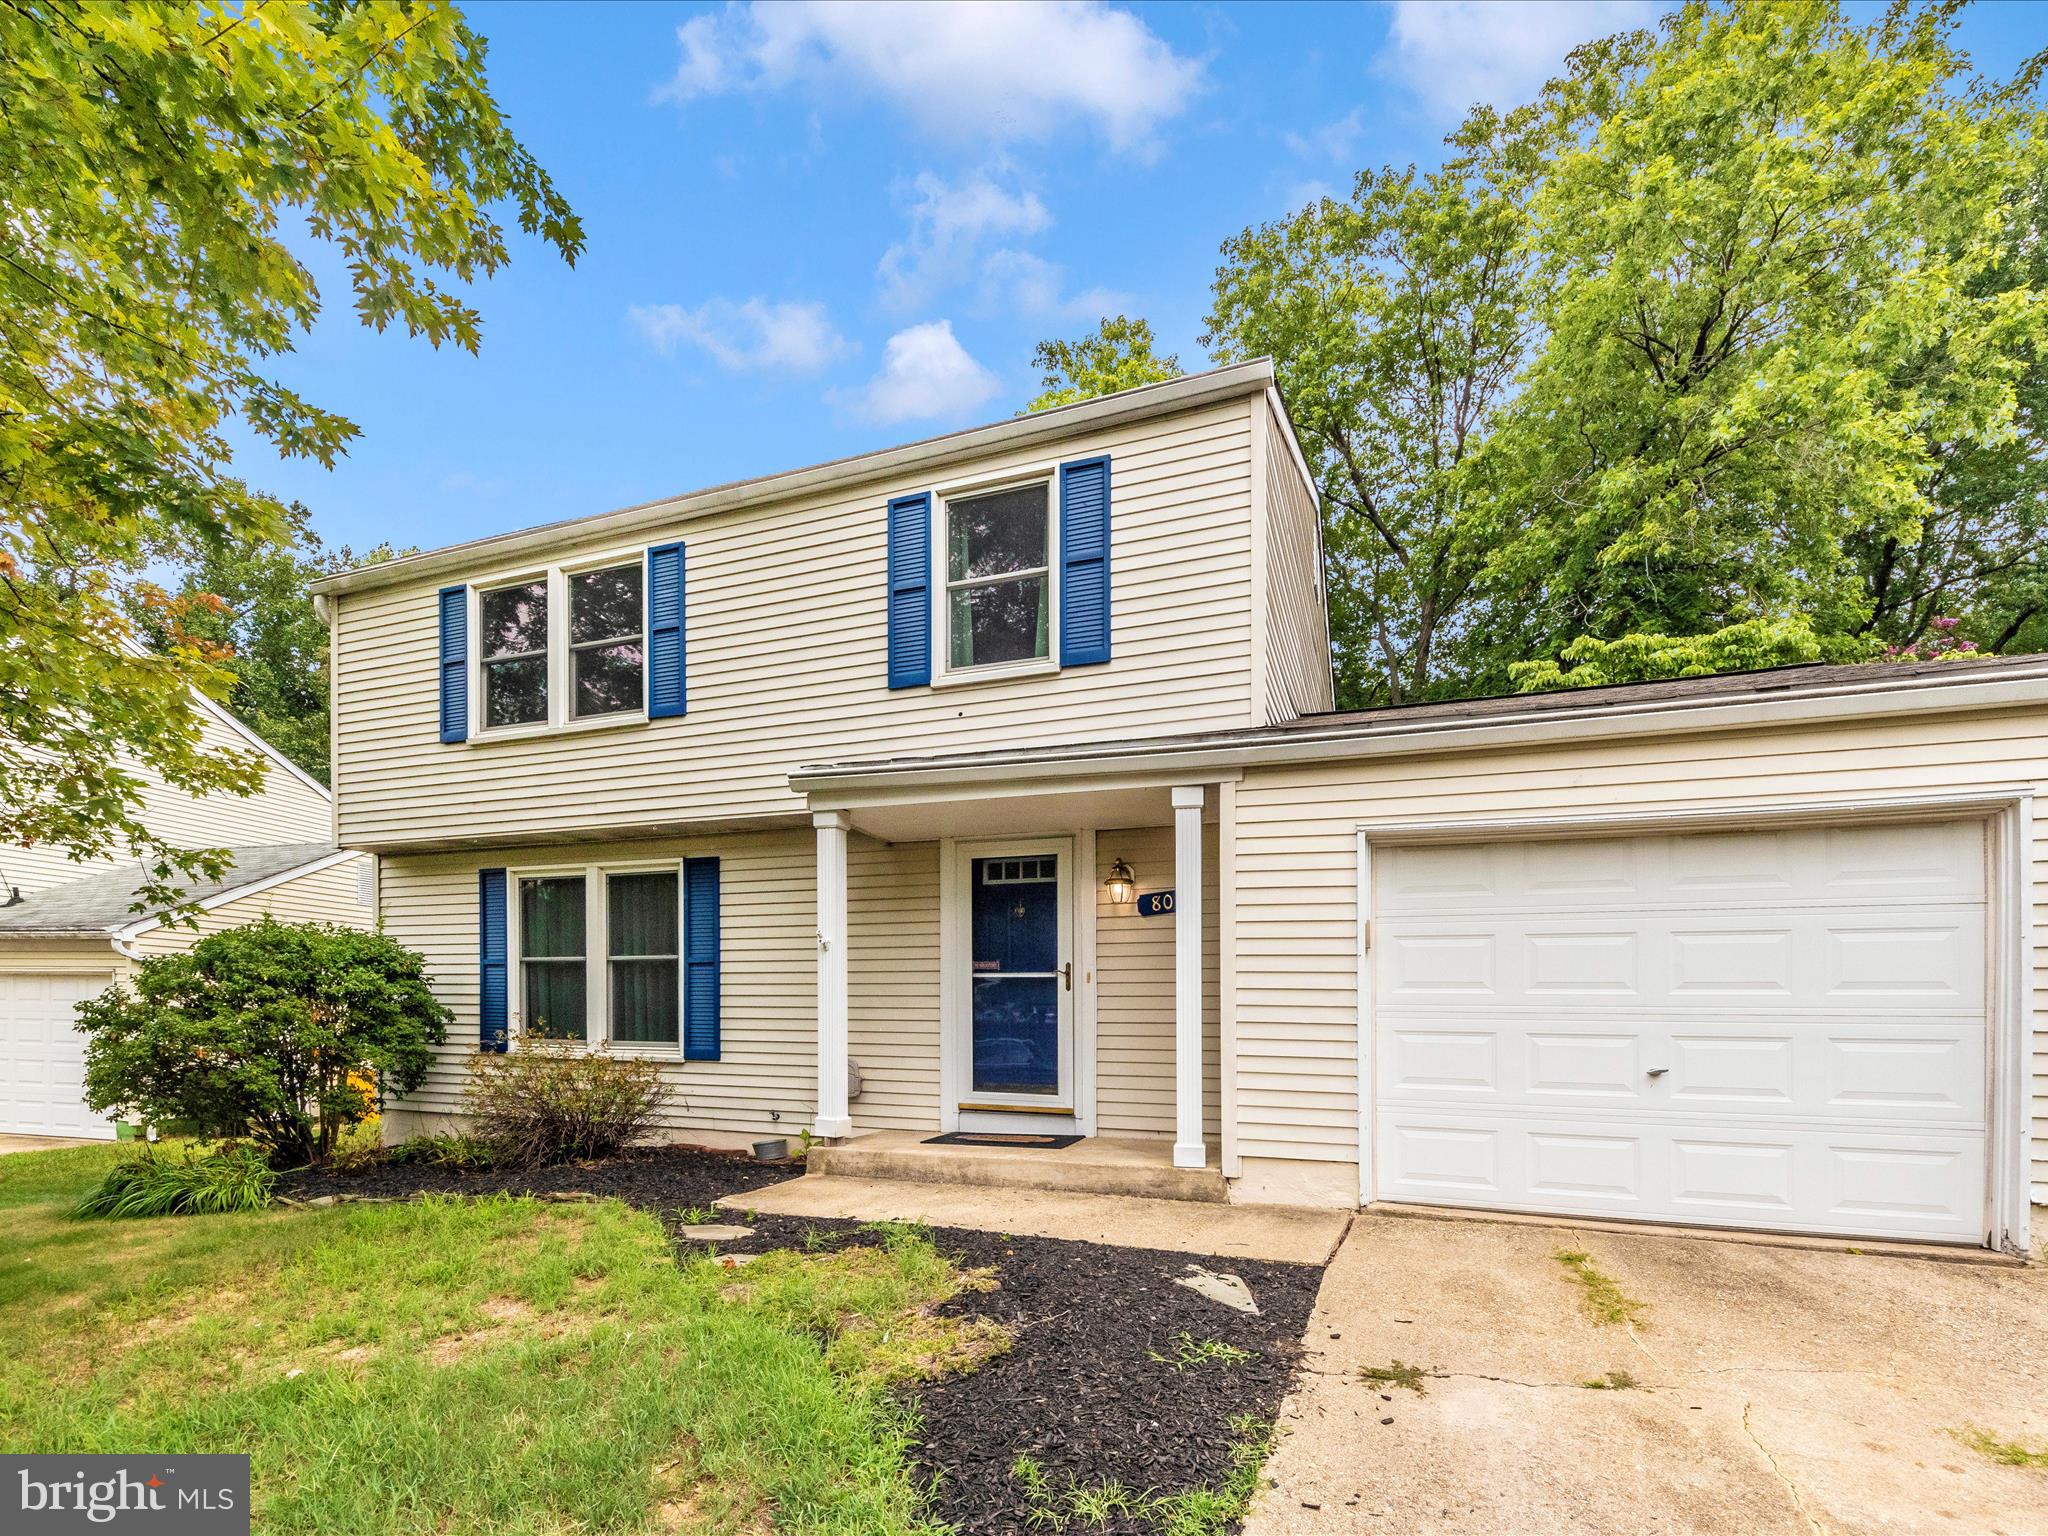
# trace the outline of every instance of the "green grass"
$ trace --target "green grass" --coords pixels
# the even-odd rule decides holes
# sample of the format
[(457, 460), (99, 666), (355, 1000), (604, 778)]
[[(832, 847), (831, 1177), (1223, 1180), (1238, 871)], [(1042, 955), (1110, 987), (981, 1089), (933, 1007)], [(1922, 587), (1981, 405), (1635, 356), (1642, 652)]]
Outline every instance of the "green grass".
[(1590, 1316), (1599, 1324), (1628, 1327), (1646, 1326), (1641, 1316), (1648, 1304), (1625, 1295), (1616, 1281), (1597, 1268), (1590, 1255), (1580, 1251), (1561, 1250), (1552, 1255), (1580, 1287), (1584, 1304)]
[(1979, 1454), (2001, 1465), (2048, 1471), (2048, 1445), (2035, 1450), (2018, 1442), (2006, 1440), (1982, 1429), (1970, 1428), (1949, 1431), (1955, 1438)]
[(1028, 1510), (1027, 1523), (1033, 1530), (1061, 1533), (1100, 1530), (1113, 1523), (1147, 1525), (1160, 1536), (1220, 1536), (1237, 1528), (1249, 1511), (1261, 1469), (1273, 1450), (1277, 1434), (1273, 1425), (1246, 1414), (1232, 1421), (1231, 1469), (1220, 1485), (1170, 1495), (1135, 1489), (1113, 1480), (1056, 1487), (1036, 1460), (1022, 1455), (1012, 1464), (1011, 1475), (1024, 1494)]
[(1149, 1359), (1171, 1365), (1177, 1372), (1204, 1365), (1237, 1365), (1255, 1358), (1253, 1352), (1213, 1339), (1196, 1339), (1190, 1332), (1182, 1331), (1171, 1339), (1169, 1352), (1148, 1351)]
[(208, 1214), (260, 1210), (270, 1203), (276, 1178), (261, 1153), (251, 1146), (237, 1145), (209, 1152), (193, 1150), (180, 1154), (145, 1149), (115, 1164), (72, 1210), (79, 1217), (128, 1219), (171, 1215)]
[(678, 1264), (656, 1220), (611, 1201), (569, 1206), (511, 1198), (349, 1205), (101, 1223), (65, 1213), (120, 1154), (111, 1147), (4, 1156), (0, 1169), (0, 1447), (9, 1450), (247, 1452), (253, 1458), (256, 1530), (344, 1536), (655, 1531), (930, 1532), (910, 1466), (910, 1425), (891, 1384), (969, 1366), (1008, 1342), (994, 1326), (935, 1317), (937, 1303), (986, 1277), (961, 1274), (911, 1231), (816, 1256), (777, 1252), (735, 1271), (698, 1257)]

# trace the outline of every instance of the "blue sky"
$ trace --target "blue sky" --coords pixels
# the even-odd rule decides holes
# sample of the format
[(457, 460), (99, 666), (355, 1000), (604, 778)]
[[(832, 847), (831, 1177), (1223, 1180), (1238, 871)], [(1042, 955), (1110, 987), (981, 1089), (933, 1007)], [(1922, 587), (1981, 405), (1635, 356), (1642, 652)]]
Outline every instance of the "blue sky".
[[(466, 8), (491, 45), (490, 78), (514, 126), (585, 220), (589, 248), (573, 271), (538, 243), (516, 237), (512, 264), (475, 293), (485, 321), (480, 357), (357, 325), (338, 264), (313, 255), (328, 313), (278, 372), (306, 395), (356, 420), (364, 434), (333, 473), (247, 446), (238, 465), (259, 486), (305, 502), (328, 543), (438, 545), (835, 457), (1010, 414), (1036, 391), (1029, 355), (1041, 337), (1084, 333), (1106, 311), (1145, 315), (1187, 369), (1206, 361), (1197, 339), (1221, 240), (1326, 191), (1342, 193), (1360, 166), (1429, 161), (1469, 100), (1527, 100), (1573, 44), (1653, 15), (1647, 2), (1116, 5), (1077, 2), (1033, 7), (474, 4)], [(1962, 35), (1983, 69), (2003, 72), (2048, 42), (2048, 5), (2003, 3), (1970, 12)]]

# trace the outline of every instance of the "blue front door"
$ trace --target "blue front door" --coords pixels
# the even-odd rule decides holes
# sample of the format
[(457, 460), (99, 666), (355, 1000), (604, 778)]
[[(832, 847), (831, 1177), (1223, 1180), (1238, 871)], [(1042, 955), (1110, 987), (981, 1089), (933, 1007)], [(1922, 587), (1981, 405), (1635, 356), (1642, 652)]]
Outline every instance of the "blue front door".
[(975, 858), (970, 861), (971, 961), (971, 1083), (974, 1096), (1023, 1096), (1055, 1101), (1061, 1097), (1062, 992), (1065, 982), (1061, 958), (1060, 854), (1050, 852)]

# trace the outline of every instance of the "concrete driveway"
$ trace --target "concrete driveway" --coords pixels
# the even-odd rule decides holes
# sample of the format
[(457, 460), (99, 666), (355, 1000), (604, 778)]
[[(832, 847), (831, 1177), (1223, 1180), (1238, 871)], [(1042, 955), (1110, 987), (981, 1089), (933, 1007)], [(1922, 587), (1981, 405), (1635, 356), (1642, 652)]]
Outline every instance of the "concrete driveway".
[[(2048, 1467), (2003, 1466), (1963, 1438), (1978, 1431), (2037, 1452), (2048, 1445), (2048, 1270), (1680, 1237), (1429, 1217), (1361, 1216), (1329, 1270), (1307, 1338), (1312, 1357), (1282, 1417), (1284, 1430), (1246, 1536), (1321, 1533), (1797, 1533), (2048, 1533)], [(1596, 1321), (1582, 1282), (1554, 1255), (1575, 1250), (1641, 1308), (1635, 1325)], [(1413, 1389), (1360, 1376), (1398, 1363), (1424, 1369)], [(1602, 1390), (1583, 1385), (1618, 1372), (1638, 1384)]]

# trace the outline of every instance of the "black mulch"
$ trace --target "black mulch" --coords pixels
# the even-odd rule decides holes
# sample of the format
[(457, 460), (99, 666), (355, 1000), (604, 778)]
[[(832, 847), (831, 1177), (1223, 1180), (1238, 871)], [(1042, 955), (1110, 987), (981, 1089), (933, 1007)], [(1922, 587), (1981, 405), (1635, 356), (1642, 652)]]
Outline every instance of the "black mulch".
[[(918, 1388), (920, 1472), (937, 1480), (936, 1515), (966, 1536), (1010, 1536), (1033, 1527), (1030, 1507), (1011, 1469), (1020, 1455), (1034, 1458), (1055, 1490), (1114, 1482), (1166, 1495), (1222, 1484), (1232, 1469), (1233, 1421), (1247, 1415), (1269, 1424), (1289, 1386), (1323, 1268), (942, 1228), (931, 1233), (938, 1248), (963, 1266), (995, 1268), (998, 1289), (961, 1294), (941, 1310), (997, 1319), (1013, 1330), (1013, 1348), (971, 1374)], [(355, 1173), (286, 1174), (278, 1192), (288, 1197), (402, 1198), (416, 1192), (586, 1194), (615, 1197), (655, 1213), (682, 1239), (678, 1212), (786, 1179), (798, 1169), (674, 1147), (519, 1175), (379, 1165)], [(720, 1252), (740, 1253), (860, 1240), (859, 1223), (757, 1215), (752, 1239), (721, 1246)], [(1258, 1316), (1239, 1313), (1172, 1282), (1196, 1263), (1243, 1278), (1261, 1307)], [(1178, 1337), (1249, 1350), (1246, 1362), (1174, 1365)], [(1157, 1536), (1153, 1524), (1115, 1516), (1106, 1524), (1073, 1527), (1098, 1536)]]

